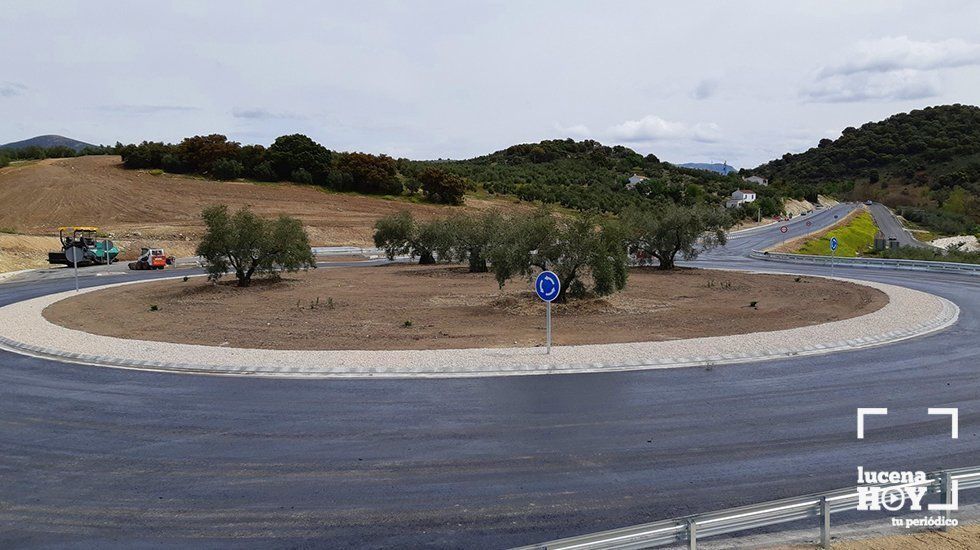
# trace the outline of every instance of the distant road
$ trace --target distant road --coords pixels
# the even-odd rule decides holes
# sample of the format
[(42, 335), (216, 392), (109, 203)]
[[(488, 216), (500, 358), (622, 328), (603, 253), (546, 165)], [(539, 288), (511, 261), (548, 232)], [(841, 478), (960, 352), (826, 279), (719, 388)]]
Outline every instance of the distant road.
[(919, 248), (935, 248), (930, 245), (917, 240), (904, 228), (900, 220), (895, 216), (893, 212), (884, 205), (876, 202), (871, 205), (869, 209), (877, 225), (886, 238), (895, 238), (898, 242), (900, 246), (907, 246)]

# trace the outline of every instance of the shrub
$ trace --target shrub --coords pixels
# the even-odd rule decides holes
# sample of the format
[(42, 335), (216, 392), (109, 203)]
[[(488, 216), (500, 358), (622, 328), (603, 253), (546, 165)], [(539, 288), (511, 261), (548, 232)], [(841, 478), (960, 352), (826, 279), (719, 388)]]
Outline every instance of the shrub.
[(313, 183), (313, 178), (310, 172), (303, 168), (299, 168), (291, 172), (289, 179), (294, 182), (304, 184), (309, 184)]
[(278, 176), (272, 166), (271, 162), (266, 161), (257, 165), (254, 171), (254, 177), (261, 181), (271, 182), (278, 181)]
[(222, 158), (215, 162), (211, 170), (212, 176), (217, 179), (224, 180), (232, 180), (241, 177), (244, 170), (243, 165), (238, 161), (226, 158)]
[(393, 158), (383, 155), (372, 155), (364, 153), (347, 153), (339, 156), (337, 163), (337, 170), (343, 173), (343, 177), (337, 180), (340, 189), (355, 191), (363, 193), (397, 195), (402, 193), (403, 187), (397, 176), (397, 165)]
[(182, 157), (176, 154), (166, 154), (161, 157), (161, 168), (167, 172), (174, 173), (183, 173), (188, 171), (187, 165), (184, 161)]
[(462, 204), (467, 185), (463, 179), (455, 174), (436, 168), (430, 167), (421, 171), (418, 176), (422, 191), (427, 200), (438, 203), (456, 205)]

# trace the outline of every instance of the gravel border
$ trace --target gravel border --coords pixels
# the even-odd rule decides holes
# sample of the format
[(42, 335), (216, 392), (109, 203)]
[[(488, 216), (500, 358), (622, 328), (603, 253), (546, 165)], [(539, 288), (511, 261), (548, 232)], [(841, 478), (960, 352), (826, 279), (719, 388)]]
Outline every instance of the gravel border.
[[(960, 309), (948, 299), (895, 285), (841, 278), (834, 279), (877, 288), (887, 294), (890, 302), (876, 312), (854, 318), (805, 327), (739, 335), (656, 342), (567, 346), (556, 346), (548, 356), (542, 348), (505, 348), (377, 351), (353, 350), (330, 350), (312, 351), (249, 349), (131, 340), (95, 335), (58, 326), (45, 320), (40, 312), (51, 303), (77, 295), (74, 291), (56, 293), (0, 307), (0, 348), (32, 356), (97, 366), (181, 373), (296, 378), (385, 378), (498, 376), (603, 372), (722, 365), (861, 349), (891, 343), (935, 332), (955, 324)], [(132, 281), (83, 289), (82, 293), (150, 281)], [(99, 354), (84, 353), (77, 350), (101, 350)]]

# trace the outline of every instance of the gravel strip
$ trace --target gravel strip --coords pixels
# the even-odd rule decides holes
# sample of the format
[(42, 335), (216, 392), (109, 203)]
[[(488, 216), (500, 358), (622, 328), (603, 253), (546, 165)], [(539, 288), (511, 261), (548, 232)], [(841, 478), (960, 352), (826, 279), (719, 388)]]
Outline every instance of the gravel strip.
[[(955, 323), (960, 309), (949, 300), (923, 292), (887, 284), (838, 278), (884, 291), (890, 303), (878, 311), (862, 316), (813, 326), (769, 332), (670, 341), (554, 347), (548, 356), (542, 348), (507, 348), (379, 351), (347, 350), (299, 351), (231, 348), (122, 339), (91, 334), (54, 325), (41, 316), (42, 309), (53, 303), (77, 294), (71, 290), (0, 307), (0, 346), (17, 352), (71, 362), (111, 367), (204, 374), (243, 375), (289, 378), (385, 378), (497, 376), (618, 371), (720, 365), (852, 350), (890, 343), (938, 331)], [(140, 281), (83, 289), (88, 292)]]

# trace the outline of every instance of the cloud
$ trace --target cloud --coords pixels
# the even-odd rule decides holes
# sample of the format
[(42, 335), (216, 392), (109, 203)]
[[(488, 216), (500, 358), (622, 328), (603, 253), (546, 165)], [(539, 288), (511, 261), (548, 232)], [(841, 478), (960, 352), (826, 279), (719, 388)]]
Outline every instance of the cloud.
[(705, 79), (700, 81), (696, 87), (692, 90), (691, 95), (692, 98), (699, 100), (709, 99), (717, 94), (720, 82), (715, 79)]
[(242, 119), (261, 120), (277, 119), (278, 120), (296, 120), (306, 118), (305, 116), (297, 114), (284, 112), (271, 112), (261, 108), (245, 109), (235, 108), (232, 112), (233, 117)]
[(564, 136), (573, 137), (578, 137), (582, 138), (591, 136), (591, 131), (586, 125), (580, 124), (569, 126), (564, 126), (559, 123), (555, 123), (555, 128), (558, 133)]
[(12, 97), (22, 95), (27, 89), (27, 87), (19, 83), (7, 81), (0, 81), (0, 97)]
[(935, 97), (941, 94), (939, 79), (937, 75), (909, 69), (884, 73), (861, 73), (849, 75), (837, 75), (819, 80), (803, 92), (804, 98), (810, 101), (833, 103), (892, 100), (897, 101), (914, 100)]
[(718, 141), (721, 137), (720, 127), (714, 123), (699, 123), (692, 125), (681, 122), (669, 121), (654, 115), (648, 115), (638, 120), (629, 120), (610, 128), (609, 133), (615, 139), (628, 142), (644, 142), (664, 140), (690, 140), (709, 143)]
[(935, 42), (914, 41), (905, 36), (858, 42), (848, 54), (847, 61), (838, 64), (822, 66), (815, 71), (813, 79), (800, 93), (805, 100), (817, 102), (905, 101), (935, 97), (941, 94), (940, 70), (953, 68), (980, 65), (980, 44), (953, 39)]
[(848, 75), (867, 72), (881, 73), (911, 69), (923, 71), (980, 65), (980, 44), (968, 42), (960, 39), (949, 39), (936, 42), (914, 41), (905, 36), (883, 38), (878, 40), (858, 42), (846, 61), (839, 64), (822, 67), (818, 73), (818, 78), (826, 78), (837, 75)]
[(102, 111), (129, 114), (155, 114), (196, 111), (200, 109), (198, 107), (173, 105), (146, 105), (121, 104), (119, 105), (108, 105), (97, 107), (97, 110)]

